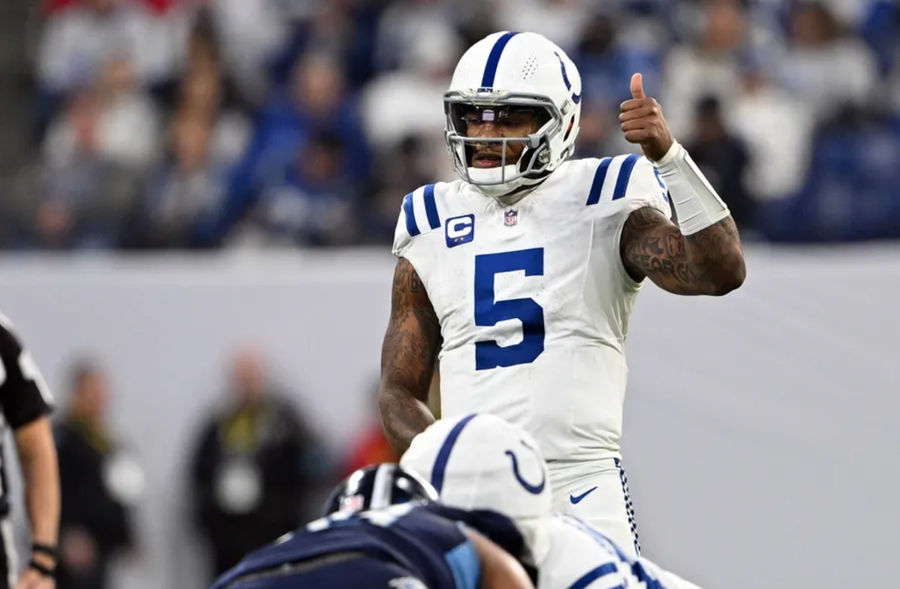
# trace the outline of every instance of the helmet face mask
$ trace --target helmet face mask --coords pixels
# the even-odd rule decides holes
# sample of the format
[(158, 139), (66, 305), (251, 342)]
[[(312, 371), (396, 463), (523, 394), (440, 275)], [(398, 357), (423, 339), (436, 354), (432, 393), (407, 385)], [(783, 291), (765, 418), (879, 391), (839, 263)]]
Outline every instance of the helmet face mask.
[[(542, 178), (550, 162), (550, 137), (563, 126), (562, 115), (557, 107), (545, 96), (517, 94), (474, 96), (458, 92), (448, 92), (445, 96), (446, 134), (445, 139), (452, 155), (454, 170), (468, 182), (482, 186), (501, 186), (521, 178)], [(535, 131), (526, 135), (512, 136), (469, 136), (468, 127), (472, 122), (489, 123), (502, 127), (506, 123), (519, 127), (528, 122), (528, 117), (539, 126)], [(476, 144), (500, 144), (500, 160), (499, 173), (481, 174), (471, 164)], [(525, 147), (516, 162), (507, 160), (508, 146), (513, 143), (522, 143)]]
[[(454, 72), (450, 86), (444, 97), (445, 121), (445, 141), (450, 152), (454, 169), (461, 178), (489, 196), (500, 197), (540, 183), (573, 153), (580, 122), (581, 79), (575, 66), (558, 46), (539, 34), (502, 32), (492, 34), (473, 45), (461, 58)], [(472, 158), (476, 145), (499, 143), (500, 166), (474, 166)], [(476, 122), (484, 123), (491, 122), (499, 130), (494, 137), (469, 136), (467, 117), (473, 117)], [(537, 122), (537, 129), (522, 134), (523, 125), (503, 124), (504, 115), (511, 121), (515, 121), (516, 114), (531, 111)], [(510, 146), (517, 143), (525, 146), (515, 161), (510, 161)], [(505, 128), (518, 133), (502, 133)]]

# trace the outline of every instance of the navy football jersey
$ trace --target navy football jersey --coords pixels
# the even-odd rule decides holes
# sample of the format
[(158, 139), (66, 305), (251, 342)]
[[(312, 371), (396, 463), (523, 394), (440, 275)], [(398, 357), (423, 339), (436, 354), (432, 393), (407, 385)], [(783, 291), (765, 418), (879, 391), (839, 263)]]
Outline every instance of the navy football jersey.
[[(242, 578), (249, 578), (289, 565), (338, 553), (358, 553), (367, 557), (396, 564), (432, 589), (467, 589), (479, 586), (480, 564), (474, 546), (463, 531), (462, 524), (447, 517), (453, 511), (439, 506), (404, 503), (379, 510), (367, 511), (350, 515), (339, 512), (315, 521), (263, 548), (249, 554), (235, 567), (217, 580), (212, 589), (224, 589)], [(349, 575), (353, 562), (348, 561), (346, 569)]]

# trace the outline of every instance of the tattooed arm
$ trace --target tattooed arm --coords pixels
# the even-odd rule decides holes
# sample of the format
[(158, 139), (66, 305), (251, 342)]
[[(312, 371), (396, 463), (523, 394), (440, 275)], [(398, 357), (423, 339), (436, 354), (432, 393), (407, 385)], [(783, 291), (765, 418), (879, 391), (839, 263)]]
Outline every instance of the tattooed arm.
[(620, 253), (626, 269), (632, 278), (639, 281), (646, 276), (663, 289), (676, 294), (691, 295), (723, 295), (737, 288), (743, 283), (746, 273), (739, 236), (733, 219), (728, 217), (692, 235), (685, 237), (676, 225), (657, 210), (650, 207), (644, 207), (631, 213), (625, 223), (620, 241)]
[(441, 340), (439, 322), (423, 285), (411, 263), (400, 257), (395, 270), (392, 291), (392, 310), (382, 349), (379, 401), (382, 423), (388, 440), (396, 452), (401, 453), (407, 449), (413, 437), (434, 421), (434, 417), (426, 405), (428, 393)]

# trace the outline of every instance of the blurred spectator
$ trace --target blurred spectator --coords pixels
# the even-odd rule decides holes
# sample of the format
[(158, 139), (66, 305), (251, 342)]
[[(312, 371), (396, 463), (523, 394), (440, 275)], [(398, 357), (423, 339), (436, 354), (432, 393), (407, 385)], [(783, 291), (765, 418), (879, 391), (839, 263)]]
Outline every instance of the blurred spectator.
[(780, 82), (799, 97), (810, 111), (820, 120), (827, 117), (847, 104), (866, 105), (874, 97), (872, 92), (876, 76), (876, 64), (872, 55), (860, 41), (845, 31), (828, 7), (823, 2), (805, 2), (797, 4), (791, 14), (790, 29), (791, 44), (787, 53), (780, 62)]
[(766, 232), (770, 238), (787, 241), (828, 241), (882, 238), (900, 238), (900, 162), (900, 120), (890, 120), (866, 110), (847, 108), (817, 131), (814, 141), (809, 173), (803, 188), (795, 198), (772, 203), (768, 210)]
[(168, 160), (149, 183), (139, 244), (154, 247), (188, 247), (198, 242), (196, 234), (199, 224), (212, 221), (224, 200), (229, 168), (226, 163), (216, 161), (210, 152), (212, 130), (209, 119), (185, 111), (174, 119), (170, 129), (170, 155)]
[(57, 588), (62, 589), (101, 589), (108, 586), (109, 561), (118, 553), (134, 546), (134, 534), (131, 523), (131, 508), (143, 491), (144, 483), (143, 471), (109, 430), (106, 420), (110, 392), (106, 374), (102, 368), (91, 362), (80, 362), (72, 368), (72, 390), (67, 412), (56, 426), (55, 434), (60, 463), (62, 501)]
[(362, 97), (362, 112), (368, 137), (374, 147), (390, 149), (401, 139), (410, 135), (427, 136), (432, 142), (442, 142), (444, 123), (443, 95), (449, 84), (450, 77), (461, 52), (460, 38), (447, 26), (432, 26), (421, 30), (410, 41), (409, 51), (401, 58), (401, 69), (381, 75), (368, 85)]
[(144, 170), (153, 162), (157, 152), (157, 115), (154, 105), (136, 84), (132, 62), (126, 56), (118, 55), (112, 57), (97, 70), (97, 76), (87, 90), (78, 94), (72, 102), (71, 116), (62, 116), (52, 125), (45, 143), (45, 155), (51, 169), (62, 168), (83, 156), (93, 155), (109, 163), (139, 172)]
[(432, 31), (440, 27), (452, 27), (456, 17), (455, 5), (438, 0), (396, 0), (389, 3), (379, 21), (375, 42), (375, 64), (378, 70), (389, 70), (398, 68), (411, 51), (416, 39), (420, 36), (422, 31)]
[[(253, 139), (235, 174), (229, 192), (229, 198), (210, 240), (215, 242), (224, 237), (234, 223), (256, 204), (261, 194), (274, 191), (286, 185), (291, 189), (295, 183), (303, 184), (303, 169), (299, 179), (295, 177), (299, 167), (314, 174), (313, 183), (323, 180), (331, 187), (334, 179), (358, 186), (368, 180), (370, 160), (369, 147), (358, 116), (355, 101), (346, 93), (340, 64), (332, 55), (320, 53), (303, 54), (297, 60), (287, 92), (276, 92), (262, 113)], [(310, 155), (323, 155), (332, 162), (335, 149), (324, 153), (319, 144), (306, 149), (312, 137), (330, 136), (337, 138), (341, 146), (337, 169), (321, 174), (312, 170), (298, 159)], [(312, 190), (321, 194), (321, 186)]]
[(251, 129), (250, 124), (240, 107), (240, 100), (221, 62), (220, 47), (207, 19), (201, 14), (189, 38), (189, 46), (185, 72), (180, 84), (178, 101), (175, 107), (176, 117), (181, 114), (200, 117), (208, 120), (211, 125), (211, 156), (213, 160), (231, 165), (245, 151)]
[(234, 79), (243, 99), (256, 105), (261, 102), (268, 88), (269, 63), (286, 39), (287, 30), (281, 7), (291, 3), (275, 2), (268, 0), (217, 0), (206, 3), (221, 46), (224, 70)]
[(65, 110), (51, 126), (44, 144), (44, 166), (35, 219), (35, 239), (38, 244), (49, 247), (78, 246), (95, 246), (114, 247), (119, 244), (128, 218), (133, 214), (145, 175), (157, 155), (157, 118), (154, 105), (135, 87), (129, 60), (116, 56), (108, 62), (92, 87), (73, 96)]
[(704, 0), (701, 4), (701, 12), (697, 21), (701, 28), (696, 37), (696, 41), (688, 46), (674, 46), (668, 53), (665, 64), (666, 68), (660, 102), (665, 110), (667, 120), (674, 136), (684, 142), (690, 141), (689, 132), (693, 106), (704, 96), (714, 96), (726, 107), (734, 102), (740, 90), (740, 63), (741, 51), (745, 38), (746, 21), (744, 11), (739, 0)]
[(359, 228), (354, 208), (357, 203), (357, 187), (347, 178), (345, 165), (348, 149), (339, 135), (321, 132), (310, 137), (282, 178), (272, 178), (261, 193), (255, 217), (255, 227), (264, 229), (260, 240), (266, 242), (315, 246), (349, 244), (357, 240)]
[(215, 57), (200, 52), (193, 52), (185, 78), (182, 83), (176, 112), (170, 124), (167, 157), (148, 182), (138, 230), (132, 244), (153, 247), (189, 247), (198, 245), (206, 241), (205, 232), (215, 221), (224, 203), (232, 168), (245, 148), (249, 134), (249, 124), (243, 115), (226, 104), (225, 89)]
[(698, 101), (694, 117), (695, 131), (690, 135), (695, 139), (686, 147), (711, 184), (724, 196), (734, 219), (739, 228), (752, 228), (754, 221), (754, 203), (744, 184), (745, 172), (749, 162), (746, 149), (741, 141), (730, 133), (725, 125), (718, 100), (712, 96)]
[(212, 415), (202, 429), (192, 454), (191, 471), (196, 522), (211, 551), (214, 575), (218, 575), (234, 565), (250, 549), (272, 540), (295, 527), (318, 510), (318, 505), (310, 505), (325, 472), (320, 445), (295, 408), (275, 392), (266, 379), (262, 358), (253, 350), (242, 350), (234, 358), (230, 396), (226, 407)]
[(165, 22), (156, 18), (140, 4), (126, 0), (84, 0), (50, 15), (42, 38), (38, 62), (38, 77), (43, 87), (52, 93), (69, 93), (96, 77), (100, 69), (113, 57), (124, 57), (134, 64), (135, 77), (140, 85), (152, 84), (163, 80), (172, 73), (174, 66), (174, 48), (170, 41)]
[(812, 115), (802, 102), (782, 88), (770, 82), (764, 69), (758, 63), (745, 69), (743, 91), (732, 107), (728, 117), (729, 125), (746, 144), (750, 157), (745, 178), (746, 184), (758, 200), (770, 200), (791, 196), (799, 190), (803, 183), (808, 167), (811, 135), (814, 121)]
[(388, 3), (377, 0), (340, 0), (332, 2), (315, 2), (305, 1), (288, 3), (285, 8), (291, 18), (291, 40), (284, 45), (275, 64), (274, 79), (278, 84), (286, 78), (291, 65), (298, 54), (313, 51), (327, 52), (338, 57), (345, 67), (345, 79), (349, 88), (358, 89), (374, 75), (377, 60), (375, 46), (381, 12)]
[(581, 74), (584, 99), (602, 107), (617, 112), (619, 102), (630, 98), (628, 81), (634, 72), (641, 72), (646, 86), (651, 87), (658, 86), (660, 70), (659, 48), (649, 44), (643, 45), (623, 39), (622, 32), (626, 27), (625, 19), (621, 15), (615, 21), (613, 15), (598, 10), (588, 22), (572, 56)]

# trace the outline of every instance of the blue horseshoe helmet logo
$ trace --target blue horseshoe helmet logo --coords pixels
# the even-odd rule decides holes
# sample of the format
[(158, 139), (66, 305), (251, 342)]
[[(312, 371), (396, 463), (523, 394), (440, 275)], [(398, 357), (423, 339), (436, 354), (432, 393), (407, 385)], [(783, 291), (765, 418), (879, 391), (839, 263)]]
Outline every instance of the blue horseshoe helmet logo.
[[(536, 495), (541, 493), (544, 489), (546, 481), (546, 473), (542, 467), (541, 481), (537, 484), (532, 484), (525, 480), (522, 476), (519, 469), (518, 459), (515, 453), (511, 450), (506, 450), (505, 454), (510, 457), (514, 476), (519, 483), (530, 493)], [(520, 439), (521, 444), (533, 452), (537, 456), (536, 450)]]

